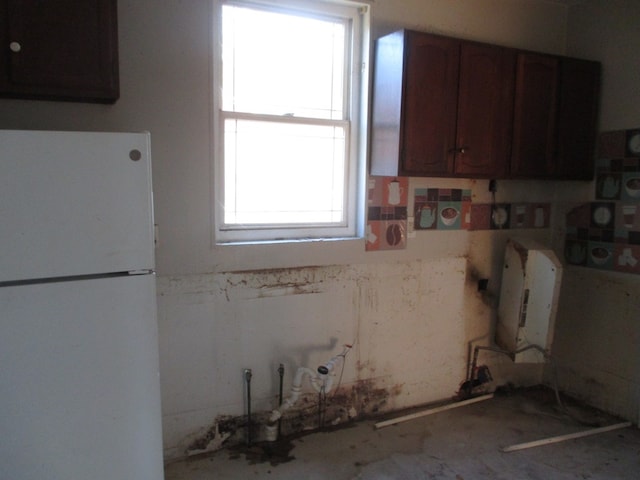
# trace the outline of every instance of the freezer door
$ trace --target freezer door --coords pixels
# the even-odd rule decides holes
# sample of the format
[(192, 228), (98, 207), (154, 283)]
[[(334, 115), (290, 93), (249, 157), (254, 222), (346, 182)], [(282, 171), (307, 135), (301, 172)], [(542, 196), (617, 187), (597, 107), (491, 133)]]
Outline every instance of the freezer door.
[(0, 249), (0, 282), (112, 272), (153, 269), (153, 218), (148, 134), (0, 131)]
[(61, 480), (80, 479), (103, 480), (159, 480), (163, 478), (160, 398), (154, 275), (128, 277), (0, 288), (0, 433), (0, 478), (21, 480)]

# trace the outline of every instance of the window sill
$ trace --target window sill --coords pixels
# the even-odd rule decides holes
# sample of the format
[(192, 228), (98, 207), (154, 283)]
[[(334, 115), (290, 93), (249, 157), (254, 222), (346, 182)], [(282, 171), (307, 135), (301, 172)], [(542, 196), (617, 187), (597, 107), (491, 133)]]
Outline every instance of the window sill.
[(216, 242), (216, 247), (237, 246), (257, 246), (291, 244), (309, 244), (322, 243), (345, 242), (360, 242), (364, 240), (364, 237), (360, 236), (356, 237), (343, 237), (311, 238), (287, 239), (261, 240), (232, 241), (222, 242)]

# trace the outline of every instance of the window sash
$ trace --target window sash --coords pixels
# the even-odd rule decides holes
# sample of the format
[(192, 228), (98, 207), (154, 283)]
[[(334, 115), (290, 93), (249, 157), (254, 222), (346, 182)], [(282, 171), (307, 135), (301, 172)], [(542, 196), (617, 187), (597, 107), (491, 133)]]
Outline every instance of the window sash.
[[(364, 217), (366, 186), (366, 127), (368, 96), (368, 55), (369, 41), (368, 6), (362, 3), (345, 0), (329, 0), (321, 2), (317, 0), (213, 0), (215, 7), (214, 47), (213, 80), (214, 86), (213, 107), (213, 124), (215, 135), (212, 153), (214, 157), (213, 181), (215, 186), (211, 196), (214, 204), (214, 239), (216, 243), (254, 242), (271, 242), (280, 240), (350, 238), (361, 237), (364, 232)], [(230, 112), (222, 110), (222, 97), (220, 87), (222, 83), (221, 46), (221, 7), (223, 3), (237, 5), (272, 8), (276, 10), (301, 9), (326, 18), (328, 14), (346, 18), (349, 23), (349, 50), (344, 75), (345, 96), (344, 109), (346, 118), (337, 120), (272, 115), (252, 114), (245, 112)], [(343, 221), (334, 223), (236, 225), (224, 223), (224, 125), (226, 120), (232, 118), (243, 120), (264, 120), (276, 122), (289, 122), (293, 124), (309, 122), (316, 125), (336, 125), (345, 130), (345, 170), (344, 217)]]
[[(253, 8), (266, 15), (284, 15), (294, 17), (300, 22), (311, 21), (308, 30), (324, 25), (323, 34), (329, 41), (336, 38), (335, 27), (339, 27), (341, 32), (341, 49), (334, 42), (334, 49), (329, 49), (325, 43), (308, 46), (299, 44), (284, 36), (277, 41), (269, 42), (268, 38), (260, 42), (260, 36), (253, 32), (248, 40), (244, 38), (235, 38), (223, 47), (230, 64), (224, 73), (222, 110), (261, 114), (306, 116), (315, 118), (346, 119), (350, 118), (350, 53), (353, 49), (352, 24), (350, 18), (339, 18), (326, 13), (312, 15), (308, 12), (300, 12), (294, 9), (285, 9), (280, 6), (253, 4)], [(248, 74), (241, 73), (243, 69), (253, 68), (242, 61), (255, 47), (282, 52), (284, 56), (275, 58), (267, 53), (257, 59), (261, 64), (257, 69), (262, 72), (259, 85), (254, 94), (255, 98), (247, 99), (251, 94), (246, 88)], [(290, 64), (295, 64), (297, 73), (291, 76), (269, 75), (269, 71), (287, 71)], [(312, 86), (320, 78), (324, 78), (312, 94), (298, 88), (298, 85)], [(280, 98), (279, 91), (284, 86), (286, 99), (282, 105), (270, 103)], [(247, 7), (246, 2), (226, 1), (225, 5), (236, 7)], [(321, 97), (326, 96), (321, 104), (307, 104), (311, 97)], [(300, 101), (290, 100), (296, 90), (299, 90)], [(336, 73), (336, 59), (341, 60)], [(325, 77), (327, 71), (331, 72), (329, 80)], [(331, 30), (332, 34), (328, 35), (329, 26), (335, 26)], [(314, 98), (313, 102), (319, 102), (319, 98)]]
[[(286, 210), (273, 210), (274, 220), (269, 222), (252, 221), (241, 218), (243, 209), (237, 205), (242, 203), (234, 200), (234, 192), (238, 185), (234, 180), (238, 169), (244, 168), (236, 163), (238, 154), (231, 158), (226, 155), (234, 153), (234, 145), (227, 144), (226, 139), (232, 136), (225, 127), (225, 150), (223, 163), (225, 208), (220, 228), (225, 231), (275, 228), (282, 229), (296, 229), (308, 227), (347, 226), (348, 222), (349, 199), (345, 193), (350, 182), (349, 159), (350, 122), (342, 120), (335, 120), (265, 115), (229, 112), (222, 112), (222, 122), (224, 126), (234, 121), (261, 124), (266, 127), (277, 126), (321, 127), (327, 132), (332, 129), (343, 132), (342, 136), (333, 137), (334, 148), (342, 147), (339, 152), (333, 152), (338, 155), (338, 164), (330, 165), (325, 169), (319, 168), (314, 172), (319, 175), (326, 175), (333, 171), (333, 183), (329, 179), (324, 185), (332, 184), (340, 190), (339, 206), (332, 202), (333, 208), (318, 209), (314, 210), (317, 216), (334, 212), (334, 217), (340, 212), (339, 219), (288, 222), (275, 220), (279, 212), (286, 217)], [(261, 185), (260, 171), (257, 175), (255, 188), (259, 198), (266, 200), (280, 189), (284, 192), (292, 186), (285, 181), (289, 170), (298, 166), (290, 162), (276, 176), (283, 181), (276, 185)], [(308, 194), (313, 194), (310, 183), (318, 178), (307, 178), (307, 184), (302, 186), (311, 190)], [(296, 215), (297, 208), (291, 208), (290, 217), (303, 216), (302, 211)], [(229, 210), (229, 216), (236, 217), (235, 221), (225, 222)], [(302, 151), (301, 157), (313, 156)], [(277, 165), (268, 165), (266, 169), (277, 168)], [(246, 191), (239, 194), (243, 198), (247, 198)], [(299, 191), (300, 198), (304, 198), (305, 192)], [(318, 165), (312, 164), (306, 170), (310, 170)], [(332, 137), (329, 134), (326, 138), (330, 141)], [(262, 189), (263, 197), (259, 196)], [(302, 174), (296, 177), (302, 178)]]

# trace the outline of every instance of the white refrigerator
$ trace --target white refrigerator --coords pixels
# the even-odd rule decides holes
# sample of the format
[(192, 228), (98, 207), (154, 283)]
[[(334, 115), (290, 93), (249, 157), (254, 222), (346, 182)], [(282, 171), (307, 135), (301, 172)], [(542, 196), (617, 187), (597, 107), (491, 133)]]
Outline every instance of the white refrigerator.
[(0, 478), (10, 480), (158, 480), (163, 479), (161, 416), (154, 266), (154, 241), (149, 134), (15, 131), (0, 131)]

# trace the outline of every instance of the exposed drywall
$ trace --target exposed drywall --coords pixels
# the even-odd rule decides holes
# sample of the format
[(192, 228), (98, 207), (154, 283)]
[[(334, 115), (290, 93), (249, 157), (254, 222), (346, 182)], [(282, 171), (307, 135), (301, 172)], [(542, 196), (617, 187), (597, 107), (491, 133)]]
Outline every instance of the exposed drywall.
[[(299, 366), (315, 369), (343, 350), (343, 344), (354, 345), (346, 357), (344, 372), (336, 371), (335, 390), (329, 393), (329, 400), (345, 410), (353, 409), (352, 417), (452, 397), (466, 374), (466, 332), (473, 329), (465, 323), (464, 306), (467, 261), (463, 257), (426, 262), (422, 261), (343, 266), (332, 266), (159, 278), (160, 329), (166, 445), (180, 454), (220, 415), (238, 416), (244, 414), (242, 367), (252, 368), (252, 410), (266, 413), (277, 407), (278, 381), (277, 368), (281, 362), (285, 367), (285, 397), (289, 394), (294, 373)], [(301, 416), (299, 407), (310, 414), (314, 424), (317, 412), (314, 394), (305, 401), (301, 401), (285, 415), (285, 419)], [(305, 380), (305, 392), (314, 392)]]
[[(210, 39), (211, 0), (169, 1), (119, 0), (121, 98), (114, 106), (0, 99), (0, 128), (82, 130), (151, 131), (155, 211), (159, 232), (157, 255), (165, 448), (168, 456), (180, 456), (192, 445), (217, 444), (232, 428), (227, 416), (242, 417), (244, 410), (242, 368), (253, 368), (254, 408), (259, 413), (273, 409), (277, 387), (277, 365), (286, 364), (286, 386), (297, 366), (315, 366), (338, 352), (341, 343), (353, 343), (341, 384), (344, 406), (365, 412), (363, 391), (375, 392), (377, 409), (395, 409), (452, 396), (466, 374), (469, 343), (492, 341), (493, 317), (500, 283), (501, 261), (509, 231), (480, 231), (417, 232), (405, 250), (365, 253), (363, 240), (216, 247), (212, 239), (212, 223)], [(565, 53), (567, 7), (553, 2), (523, 0), (371, 0), (374, 37), (402, 26), (533, 50)], [(544, 202), (583, 200), (587, 187), (579, 182), (512, 182), (499, 182), (497, 201)], [(484, 353), (480, 361), (490, 363), (496, 382), (514, 379), (523, 384), (540, 382), (541, 370), (516, 367), (507, 358)], [(486, 181), (434, 179), (411, 179), (410, 187), (470, 188), (475, 202), (491, 201)], [(555, 230), (520, 232), (546, 242)], [(476, 287), (478, 278), (489, 278), (489, 291), (479, 294)]]

